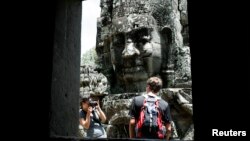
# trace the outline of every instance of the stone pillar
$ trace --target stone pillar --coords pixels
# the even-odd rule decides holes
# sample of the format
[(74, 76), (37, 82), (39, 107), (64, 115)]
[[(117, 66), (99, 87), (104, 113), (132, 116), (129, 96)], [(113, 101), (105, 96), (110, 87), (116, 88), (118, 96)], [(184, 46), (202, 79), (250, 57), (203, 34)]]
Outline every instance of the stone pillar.
[(81, 1), (77, 0), (62, 0), (57, 2), (56, 12), (54, 37), (53, 58), (52, 79), (50, 109), (49, 117), (50, 123), (50, 136), (77, 136), (78, 131), (79, 119), (79, 95), (80, 73), (80, 51), (81, 47), (80, 43), (81, 31), (81, 10), (82, 6)]

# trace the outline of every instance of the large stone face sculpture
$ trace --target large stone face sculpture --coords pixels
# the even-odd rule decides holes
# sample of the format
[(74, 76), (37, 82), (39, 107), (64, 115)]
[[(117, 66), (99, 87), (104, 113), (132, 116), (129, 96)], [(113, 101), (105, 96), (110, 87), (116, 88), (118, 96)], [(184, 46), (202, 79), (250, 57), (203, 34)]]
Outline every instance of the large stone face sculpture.
[(186, 0), (176, 0), (172, 1), (168, 0), (128, 0), (124, 1), (116, 0), (102, 0), (101, 3), (102, 13), (98, 23), (97, 42), (96, 50), (99, 57), (99, 61), (102, 66), (103, 72), (110, 82), (111, 89), (111, 93), (136, 92), (140, 92), (145, 91), (146, 79), (152, 76), (160, 76), (163, 80), (164, 87), (179, 87), (179, 83), (183, 83), (188, 84), (184, 87), (191, 87), (191, 78), (190, 67), (182, 68), (181, 58), (190, 54), (184, 54), (181, 52), (184, 45), (188, 46), (187, 21)]
[(162, 56), (161, 51), (160, 36), (157, 30), (155, 19), (151, 16), (139, 14), (131, 14), (131, 15), (114, 19), (113, 18), (111, 29), (112, 27), (112, 32), (110, 48), (111, 61), (116, 78), (118, 87), (123, 88), (125, 92), (138, 92), (145, 91), (146, 84), (146, 80), (151, 76), (160, 74)]

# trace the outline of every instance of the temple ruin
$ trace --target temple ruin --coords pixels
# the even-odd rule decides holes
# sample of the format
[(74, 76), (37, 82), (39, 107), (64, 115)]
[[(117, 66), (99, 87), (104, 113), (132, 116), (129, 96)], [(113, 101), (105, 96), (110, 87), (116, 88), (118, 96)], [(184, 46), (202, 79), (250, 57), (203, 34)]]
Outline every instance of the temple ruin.
[[(129, 133), (128, 126), (129, 121), (128, 112), (133, 97), (143, 94), (145, 91), (147, 79), (152, 76), (157, 76), (162, 78), (163, 82), (163, 87), (159, 95), (170, 104), (171, 112), (173, 121), (172, 125), (173, 127), (172, 139), (190, 140), (194, 139), (192, 95), (191, 63), (188, 28), (188, 19), (187, 0), (101, 0), (100, 6), (101, 8), (101, 14), (97, 24), (96, 51), (98, 58), (96, 67), (88, 66), (82, 66), (80, 72), (80, 98), (88, 94), (99, 96), (102, 100), (102, 108), (107, 116), (107, 120), (105, 127), (109, 138), (128, 138)], [(84, 137), (84, 130), (79, 126), (80, 132), (79, 136)]]

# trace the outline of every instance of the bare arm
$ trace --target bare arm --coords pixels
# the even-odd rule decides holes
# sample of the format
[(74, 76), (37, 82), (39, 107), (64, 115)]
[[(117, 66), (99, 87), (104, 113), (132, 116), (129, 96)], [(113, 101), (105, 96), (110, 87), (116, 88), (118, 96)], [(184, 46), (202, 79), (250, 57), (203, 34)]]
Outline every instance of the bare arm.
[(135, 108), (135, 98), (133, 98), (130, 109), (129, 114), (131, 118), (130, 117), (129, 126), (129, 137), (131, 138), (135, 138), (136, 137), (135, 128), (136, 123), (135, 116), (136, 111)]
[(97, 115), (98, 114), (100, 118), (102, 123), (104, 123), (106, 120), (106, 116), (102, 110), (101, 109), (99, 105), (99, 99), (98, 101), (98, 105), (96, 107), (97, 111)]
[(171, 128), (171, 124), (169, 123), (167, 123), (166, 126), (166, 140), (169, 141), (169, 139), (171, 135), (171, 130), (172, 132)]
[(80, 118), (80, 123), (85, 129), (89, 129), (90, 123), (90, 115), (92, 111), (92, 107), (89, 107), (88, 111), (86, 115), (86, 121), (84, 118)]
[(134, 138), (135, 136), (135, 119), (133, 118), (130, 119), (129, 128), (129, 134), (130, 138)]

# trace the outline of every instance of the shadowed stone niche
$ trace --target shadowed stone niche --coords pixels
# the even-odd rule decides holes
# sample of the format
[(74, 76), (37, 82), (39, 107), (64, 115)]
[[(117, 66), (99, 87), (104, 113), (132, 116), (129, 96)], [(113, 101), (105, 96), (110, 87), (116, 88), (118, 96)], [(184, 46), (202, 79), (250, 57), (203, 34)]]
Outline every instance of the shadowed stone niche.
[(100, 6), (101, 8), (101, 14), (97, 24), (96, 50), (98, 57), (97, 64), (99, 72), (105, 76), (100, 78), (106, 84), (99, 87), (97, 83), (92, 84), (95, 73), (81, 73), (81, 94), (85, 96), (84, 91), (88, 92), (95, 93), (95, 89), (102, 89), (99, 94), (105, 96), (102, 100), (102, 108), (107, 116), (106, 130), (109, 138), (129, 138), (129, 133), (128, 127), (129, 119), (128, 112), (133, 97), (143, 94), (146, 89), (146, 80), (152, 76), (157, 76), (163, 79), (163, 87), (159, 95), (170, 104), (171, 112), (173, 120), (172, 125), (173, 127), (172, 138), (186, 140), (193, 140), (194, 136), (193, 120), (192, 93), (192, 85), (190, 64), (191, 64), (188, 29), (187, 8), (187, 0), (101, 0)]

